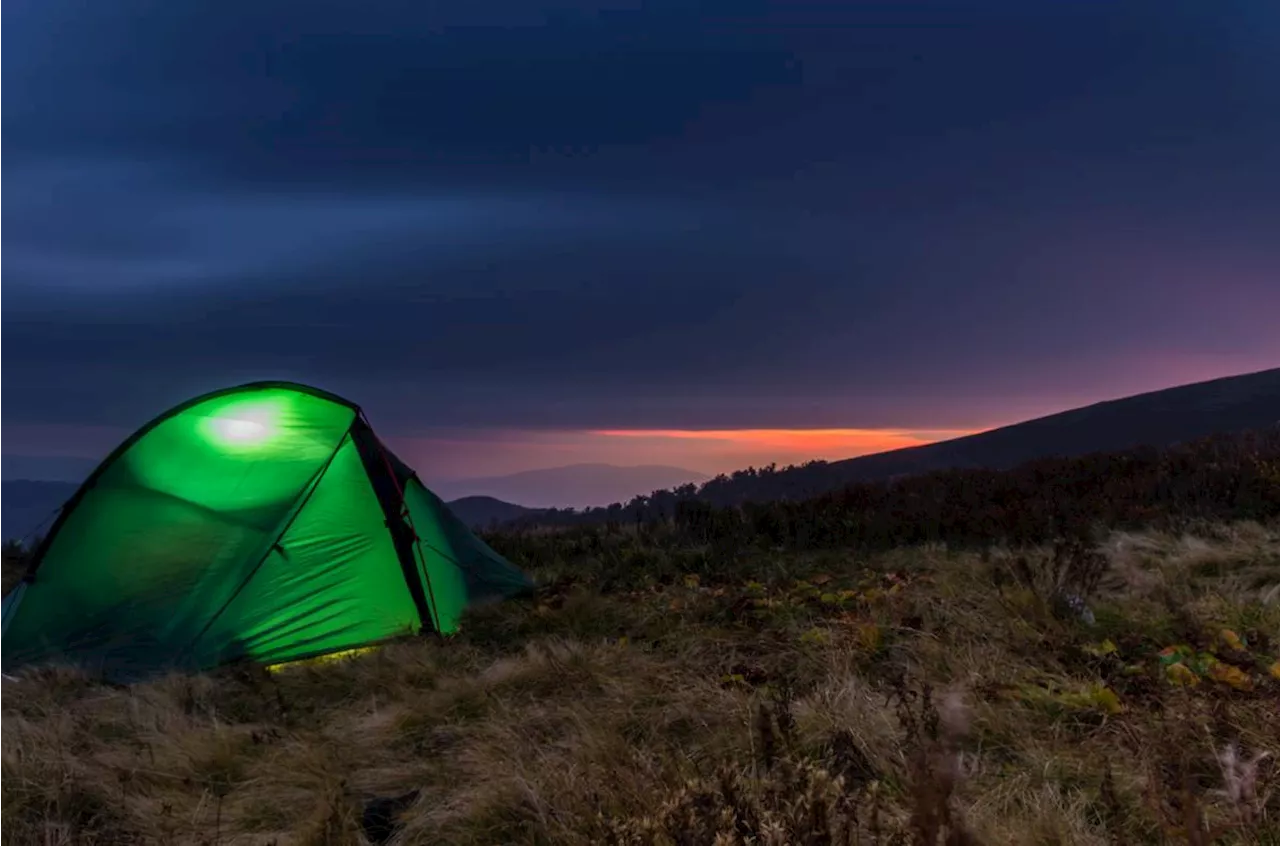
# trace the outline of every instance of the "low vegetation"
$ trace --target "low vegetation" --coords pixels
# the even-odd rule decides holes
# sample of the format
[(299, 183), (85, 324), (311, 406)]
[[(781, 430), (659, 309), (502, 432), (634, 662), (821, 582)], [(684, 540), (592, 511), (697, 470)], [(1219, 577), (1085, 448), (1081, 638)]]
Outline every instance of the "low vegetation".
[[(535, 598), (476, 609), (450, 641), (422, 638), (343, 658), (276, 669), (239, 667), (196, 678), (176, 676), (129, 688), (107, 686), (67, 669), (47, 669), (4, 684), (2, 839), (12, 844), (644, 844), (1277, 844), (1280, 830), (1280, 512), (1264, 484), (1241, 482), (1236, 514), (1191, 510), (1160, 528), (1088, 527), (1016, 539), (937, 535), (913, 541), (893, 533), (864, 544), (830, 531), (799, 539), (745, 528), (697, 533), (675, 521), (511, 533), (490, 540), (539, 581)], [(710, 526), (745, 519), (712, 511)], [(849, 509), (850, 521), (875, 513)]]
[[(379, 839), (378, 800), (404, 806), (385, 827), (402, 843), (1274, 843), (1280, 834), (1280, 799), (1274, 792), (1280, 697), (1280, 531), (1248, 523), (1216, 527), (1210, 536), (1113, 533), (1100, 548), (995, 549), (984, 555), (924, 546), (875, 555), (767, 553), (717, 569), (692, 550), (635, 544), (596, 556), (544, 561), (538, 599), (482, 609), (449, 644), (423, 639), (340, 660), (270, 672), (245, 668), (121, 689), (98, 685), (67, 670), (38, 673), (5, 690), (3, 731), (3, 832), (6, 843), (133, 843), (352, 844)], [(1068, 591), (1086, 590), (1084, 606), (1056, 601)]]

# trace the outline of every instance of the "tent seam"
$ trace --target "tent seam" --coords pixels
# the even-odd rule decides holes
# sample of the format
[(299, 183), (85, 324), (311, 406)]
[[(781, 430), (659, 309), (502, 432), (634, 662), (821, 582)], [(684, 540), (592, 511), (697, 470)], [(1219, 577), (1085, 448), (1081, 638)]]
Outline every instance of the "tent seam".
[(305, 491), (287, 518), (283, 521), (262, 555), (236, 589), (177, 656), (180, 661), (194, 649), (212, 626), (253, 580), (271, 554), (277, 547), (282, 537), (299, 517), (314, 494), (336, 457), (352, 435), (352, 421), (327, 459), (311, 478)]
[(412, 513), (407, 501), (404, 488), (396, 477), (394, 468), (381, 441), (374, 437), (390, 478), (395, 486), (402, 512), (401, 517), (406, 523), (414, 542), (416, 568), (421, 558), (421, 577), (424, 581), (428, 598), (430, 602), (430, 610), (433, 617), (433, 626), (438, 634), (442, 634), (440, 623), (440, 612), (435, 598), (427, 565), (426, 555), (422, 551), (422, 542), (413, 520)]
[[(419, 570), (419, 538), (410, 515), (407, 524), (404, 519), (408, 511), (407, 501), (387, 452), (363, 412), (357, 412), (357, 422), (361, 427), (359, 434), (353, 434), (371, 484), (375, 484), (375, 490), (388, 532), (392, 535), (404, 579), (417, 608), (420, 621), (423, 626), (430, 625), (437, 635), (441, 635), (439, 617), (424, 560), (423, 567)], [(375, 449), (383, 460), (383, 469), (394, 488), (400, 513), (392, 514), (392, 504), (379, 494), (372, 474), (377, 471), (370, 464), (374, 456), (365, 454)], [(401, 523), (400, 532), (408, 531), (413, 549), (408, 551), (409, 559), (405, 558), (396, 539), (397, 530), (393, 525), (394, 520)], [(419, 581), (416, 587), (411, 580), (411, 576)], [(361, 450), (361, 435), (365, 440)]]

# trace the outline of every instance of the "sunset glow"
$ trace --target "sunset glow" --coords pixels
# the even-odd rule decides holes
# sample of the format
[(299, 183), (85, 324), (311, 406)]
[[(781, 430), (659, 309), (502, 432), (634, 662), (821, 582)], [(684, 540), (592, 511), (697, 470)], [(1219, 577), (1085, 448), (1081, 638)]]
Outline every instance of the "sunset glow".
[(717, 441), (727, 445), (745, 446), (763, 449), (777, 449), (789, 452), (842, 452), (851, 456), (920, 445), (974, 433), (968, 430), (913, 431), (884, 429), (769, 429), (673, 430), (596, 430), (589, 433), (598, 436), (617, 438), (668, 439), (700, 441)]
[(619, 463), (664, 463), (697, 469), (710, 473), (728, 472), (750, 466), (802, 464), (811, 460), (838, 460), (924, 444), (970, 434), (971, 430), (930, 430), (859, 428), (805, 428), (783, 429), (744, 428), (740, 429), (628, 429), (592, 430), (581, 434), (583, 446), (590, 444), (596, 454), (612, 456), (609, 460)]
[(515, 470), (580, 463), (605, 463), (619, 465), (664, 465), (681, 467), (709, 474), (726, 473), (752, 466), (803, 464), (811, 460), (837, 460), (935, 442), (968, 434), (978, 430), (944, 429), (931, 430), (823, 428), (803, 429), (744, 428), (740, 429), (662, 429), (506, 430), (396, 439), (397, 448), (412, 456), (420, 456), (423, 466), (434, 467), (440, 477), (495, 475)]
[[(960, 437), (978, 430), (958, 429), (797, 428), (689, 429), (475, 429), (428, 430), (408, 435), (391, 435), (387, 439), (403, 456), (434, 478), (459, 478), (505, 474), (533, 468), (595, 462), (622, 465), (662, 464), (680, 466), (712, 475), (752, 466), (801, 464), (811, 460), (838, 460)], [(11, 459), (21, 455), (78, 456), (91, 464), (111, 450), (128, 432), (104, 427), (18, 427), (12, 427), (6, 452)]]

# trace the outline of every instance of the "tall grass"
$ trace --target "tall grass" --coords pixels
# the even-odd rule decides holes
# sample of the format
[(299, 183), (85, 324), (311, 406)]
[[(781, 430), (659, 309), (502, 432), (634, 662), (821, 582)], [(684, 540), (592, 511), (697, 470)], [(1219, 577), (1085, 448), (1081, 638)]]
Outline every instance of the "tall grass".
[[(249, 667), (122, 688), (98, 686), (70, 669), (40, 670), (3, 689), (3, 842), (39, 844), (399, 844), (837, 844), (1280, 843), (1280, 799), (1274, 789), (1280, 745), (1280, 529), (1255, 523), (1205, 525), (1197, 535), (1114, 531), (1093, 544), (953, 550), (939, 543), (877, 552), (753, 549), (731, 555), (657, 536), (508, 540), (505, 551), (540, 582), (536, 598), (476, 609), (448, 643), (423, 638), (344, 660), (267, 672)], [(1066, 591), (1084, 602), (1094, 621), (1057, 600)]]

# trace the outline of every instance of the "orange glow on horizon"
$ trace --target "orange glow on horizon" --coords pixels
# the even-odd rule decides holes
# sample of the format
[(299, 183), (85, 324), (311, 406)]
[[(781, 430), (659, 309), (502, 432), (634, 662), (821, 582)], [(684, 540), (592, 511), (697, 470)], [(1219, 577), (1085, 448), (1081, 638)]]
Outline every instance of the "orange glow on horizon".
[(659, 441), (715, 441), (731, 446), (813, 453), (847, 452), (849, 456), (922, 445), (975, 433), (980, 430), (823, 429), (742, 429), (720, 430), (593, 430), (588, 434), (609, 438), (649, 439)]
[[(975, 433), (983, 428), (891, 428), (600, 429), (560, 429), (440, 430), (389, 436), (388, 443), (406, 461), (433, 479), (463, 479), (505, 475), (522, 471), (584, 463), (600, 463), (626, 466), (662, 464), (711, 475), (773, 464), (783, 467), (813, 460), (835, 461), (936, 442)], [(5, 461), (26, 457), (101, 459), (129, 433), (101, 427), (11, 426)], [(26, 468), (16, 475), (28, 475)]]
[(506, 430), (487, 432), (484, 437), (465, 438), (454, 433), (442, 438), (395, 438), (390, 442), (413, 466), (430, 467), (437, 478), (474, 478), (583, 463), (599, 463), (623, 466), (660, 465), (683, 468), (710, 475), (752, 467), (800, 465), (812, 460), (837, 461), (881, 452), (924, 445), (980, 432), (986, 428), (900, 428), (807, 428)]

